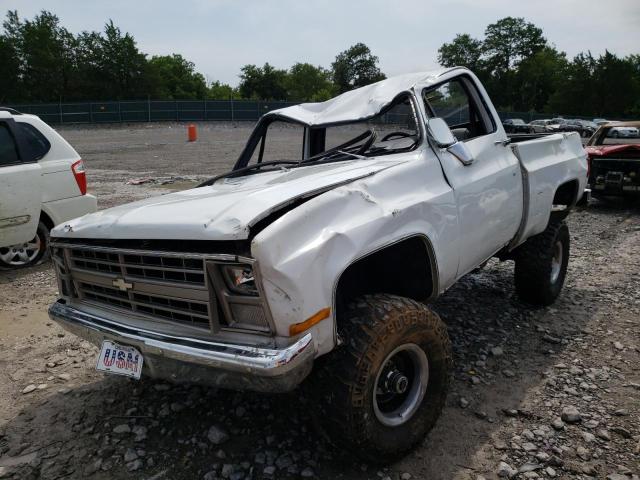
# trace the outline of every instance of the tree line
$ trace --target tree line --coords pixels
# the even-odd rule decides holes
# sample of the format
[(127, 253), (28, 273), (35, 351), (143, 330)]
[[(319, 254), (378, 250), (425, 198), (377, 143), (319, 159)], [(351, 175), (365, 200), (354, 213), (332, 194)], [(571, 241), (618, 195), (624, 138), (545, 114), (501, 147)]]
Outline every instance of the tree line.
[(566, 115), (588, 115), (608, 117), (630, 117), (640, 115), (640, 55), (636, 54), (621, 58), (608, 51), (596, 58), (589, 52), (577, 54), (573, 59), (568, 59), (566, 53), (559, 50), (544, 37), (542, 29), (522, 18), (507, 17), (485, 27), (484, 38), (477, 39), (466, 33), (456, 35), (452, 42), (443, 44), (438, 51), (438, 62), (445, 67), (460, 65), (471, 68), (482, 81), (499, 109), (513, 111), (529, 111), (549, 113), (559, 112)]
[[(238, 86), (234, 87), (218, 81), (208, 82), (192, 63), (179, 54), (150, 56), (139, 50), (133, 35), (123, 32), (110, 20), (101, 32), (70, 33), (61, 23), (58, 17), (49, 11), (42, 11), (31, 19), (21, 19), (16, 11), (8, 11), (0, 35), (0, 65), (4, 66), (0, 80), (0, 103), (14, 103), (101, 100), (164, 99), (248, 99), (302, 101), (322, 101), (335, 95), (386, 78), (379, 66), (379, 60), (364, 43), (359, 43), (338, 54), (329, 68), (305, 63), (296, 63), (288, 69), (277, 68), (267, 62), (263, 65), (245, 65), (240, 69)], [(479, 76), (498, 109), (503, 110), (617, 117), (640, 115), (640, 55), (631, 55), (621, 58), (608, 51), (596, 58), (589, 51), (569, 59), (544, 37), (542, 29), (520, 18), (507, 17), (488, 25), (481, 40), (463, 32), (438, 49), (438, 62), (444, 67), (467, 66)]]
[(297, 63), (287, 70), (275, 68), (267, 62), (262, 66), (246, 65), (241, 68), (239, 86), (235, 88), (218, 81), (208, 83), (203, 75), (195, 70), (195, 65), (179, 54), (156, 56), (150, 56), (140, 51), (131, 33), (123, 33), (111, 20), (106, 24), (103, 32), (85, 31), (75, 35), (62, 26), (58, 17), (49, 11), (42, 11), (32, 19), (21, 20), (16, 11), (8, 11), (0, 36), (0, 63), (3, 67), (3, 73), (0, 77), (0, 103), (13, 103), (97, 100), (126, 100), (146, 98), (171, 99), (224, 99), (235, 98), (269, 100), (321, 101), (348, 90), (386, 78), (378, 66), (378, 60), (365, 44), (357, 44), (338, 55), (329, 69), (307, 63)]

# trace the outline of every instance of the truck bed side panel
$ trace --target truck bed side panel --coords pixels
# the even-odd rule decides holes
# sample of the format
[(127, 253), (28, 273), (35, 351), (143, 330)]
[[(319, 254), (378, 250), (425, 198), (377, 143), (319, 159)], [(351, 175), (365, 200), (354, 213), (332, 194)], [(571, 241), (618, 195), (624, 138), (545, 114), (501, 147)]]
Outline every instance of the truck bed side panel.
[(548, 224), (555, 193), (559, 186), (575, 179), (578, 183), (578, 194), (576, 201), (586, 186), (587, 164), (585, 151), (577, 133), (567, 133), (546, 136), (513, 144), (512, 149), (520, 161), (525, 185), (524, 209), (525, 215), (514, 246), (532, 236), (542, 232)]

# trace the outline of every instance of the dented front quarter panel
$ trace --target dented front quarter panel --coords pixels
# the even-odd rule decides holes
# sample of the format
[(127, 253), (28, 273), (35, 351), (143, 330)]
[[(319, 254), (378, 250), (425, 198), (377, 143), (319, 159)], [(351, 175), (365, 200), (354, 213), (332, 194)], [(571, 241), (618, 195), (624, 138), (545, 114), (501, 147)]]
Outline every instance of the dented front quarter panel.
[(342, 272), (355, 261), (383, 247), (413, 236), (421, 236), (431, 243), (437, 266), (437, 283), (441, 290), (454, 281), (457, 268), (456, 238), (458, 231), (456, 208), (453, 193), (444, 178), (437, 159), (430, 150), (424, 148), (414, 152), (388, 156), (388, 162), (402, 158), (407, 161), (372, 175), (323, 193), (284, 215), (270, 225), (253, 239), (251, 250), (260, 267), (263, 284), (272, 314), (276, 320), (277, 335), (287, 336), (291, 325), (305, 320), (324, 308), (331, 307), (331, 316), (316, 325), (311, 330), (318, 356), (328, 352), (335, 346), (335, 288)]

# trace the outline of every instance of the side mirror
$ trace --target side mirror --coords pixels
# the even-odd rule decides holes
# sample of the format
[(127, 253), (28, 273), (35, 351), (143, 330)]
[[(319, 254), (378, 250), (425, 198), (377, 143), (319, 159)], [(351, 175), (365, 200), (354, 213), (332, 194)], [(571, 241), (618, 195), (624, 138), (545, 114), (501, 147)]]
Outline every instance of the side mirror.
[(428, 119), (427, 124), (428, 136), (436, 143), (438, 147), (447, 149), (447, 151), (458, 159), (465, 166), (472, 164), (474, 159), (466, 144), (458, 141), (452, 133), (445, 121), (441, 118), (436, 117)]
[(445, 121), (441, 118), (430, 118), (427, 122), (427, 126), (429, 134), (431, 137), (440, 148), (447, 148), (456, 143), (457, 141)]

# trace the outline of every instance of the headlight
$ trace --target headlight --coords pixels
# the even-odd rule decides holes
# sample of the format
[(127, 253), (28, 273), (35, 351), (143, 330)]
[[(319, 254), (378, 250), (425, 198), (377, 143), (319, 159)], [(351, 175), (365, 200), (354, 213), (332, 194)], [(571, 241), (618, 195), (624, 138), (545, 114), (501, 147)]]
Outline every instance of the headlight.
[(225, 282), (228, 289), (233, 292), (238, 294), (254, 296), (258, 296), (258, 291), (256, 286), (255, 277), (251, 266), (245, 265), (221, 265), (222, 273)]

